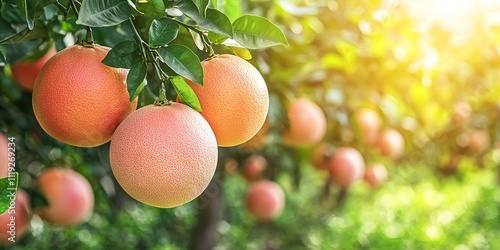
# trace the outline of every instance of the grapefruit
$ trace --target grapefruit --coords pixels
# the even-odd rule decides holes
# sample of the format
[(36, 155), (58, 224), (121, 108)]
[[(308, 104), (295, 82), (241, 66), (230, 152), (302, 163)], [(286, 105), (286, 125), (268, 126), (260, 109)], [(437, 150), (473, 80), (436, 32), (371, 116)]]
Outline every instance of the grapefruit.
[(289, 130), (285, 131), (283, 138), (285, 144), (290, 146), (301, 147), (310, 147), (317, 143), (326, 135), (327, 123), (326, 117), (321, 108), (313, 102), (306, 99), (300, 98), (292, 101), (288, 109)]
[(137, 99), (130, 103), (126, 84), (127, 70), (109, 67), (101, 62), (108, 53), (109, 48), (97, 45), (93, 48), (89, 48), (79, 45), (73, 45), (55, 54), (42, 68), (36, 80), (33, 92), (33, 108), (36, 118), (44, 130), (55, 139), (70, 145), (82, 147), (93, 147), (101, 145), (109, 141), (115, 129), (126, 116), (136, 109)]
[(405, 145), (404, 139), (400, 132), (394, 129), (387, 129), (380, 134), (376, 143), (376, 147), (378, 148), (381, 155), (393, 159), (397, 159), (401, 157), (404, 153)]
[(375, 110), (369, 109), (359, 109), (355, 114), (355, 121), (359, 128), (361, 135), (364, 140), (366, 144), (370, 145), (374, 144), (377, 138), (378, 133), (381, 126), (382, 122), (379, 115)]
[(9, 143), (6, 137), (1, 132), (0, 134), (0, 178), (3, 178), (8, 176), (8, 167), (10, 160), (9, 162), (8, 151), (8, 143)]
[(272, 220), (281, 214), (284, 208), (285, 204), (285, 196), (284, 192), (281, 187), (277, 184), (271, 181), (265, 180), (252, 183), (247, 192), (245, 203), (247, 209), (253, 216), (259, 220), (264, 221)]
[(33, 61), (20, 61), (13, 64), (11, 68), (12, 72), (12, 76), (16, 83), (24, 89), (30, 91), (32, 91), (36, 79), (41, 69), (44, 65), (52, 56), (56, 54), (56, 50), (55, 47), (51, 47), (42, 57), (37, 60)]
[(243, 167), (243, 174), (246, 180), (248, 181), (252, 181), (256, 180), (261, 177), (262, 173), (267, 167), (267, 160), (261, 155), (256, 154), (251, 156), (244, 162)]
[(127, 193), (136, 200), (151, 206), (166, 208), (180, 206), (198, 197), (208, 185), (214, 174), (216, 168), (218, 155), (217, 142), (214, 134), (206, 120), (197, 112), (186, 105), (175, 102), (168, 106), (160, 106), (150, 105), (139, 109), (126, 118), (115, 131), (110, 145), (110, 162), (113, 173), (118, 182)]
[(383, 164), (379, 163), (373, 163), (375, 164), (371, 164), (366, 168), (364, 176), (364, 180), (373, 188), (377, 187), (384, 183), (387, 179), (388, 178), (388, 174), (387, 170)]
[[(4, 213), (0, 215), (0, 245), (9, 245), (15, 242), (9, 240), (10, 237), (15, 236), (12, 239), (17, 242), (26, 232), (29, 227), (31, 220), (32, 216), (32, 212), (30, 204), (30, 199), (28, 194), (22, 189), (18, 189), (17, 194), (15, 198), (14, 206), (12, 206)], [(11, 217), (16, 217), (12, 222)]]
[(36, 212), (44, 220), (52, 224), (69, 227), (83, 222), (91, 215), (94, 205), (94, 194), (91, 186), (87, 179), (77, 172), (73, 170), (65, 168), (49, 168), (43, 172), (38, 178), (38, 186), (40, 190), (45, 196), (49, 203), (48, 207), (37, 209)]
[(332, 182), (342, 187), (347, 187), (357, 181), (363, 178), (364, 173), (365, 169), (365, 163), (363, 157), (358, 150), (350, 147), (342, 147), (337, 149), (330, 160), (329, 165), (330, 177)]
[(267, 115), (269, 103), (269, 96), (266, 84), (261, 74), (253, 65), (241, 58), (233, 55), (217, 55), (202, 62), (204, 74), (204, 85), (203, 87), (194, 83), (187, 79), (188, 84), (192, 87), (198, 98), (202, 109), (201, 115), (208, 121), (217, 139), (218, 146), (227, 147), (239, 145), (249, 140), (260, 130), (263, 125)]

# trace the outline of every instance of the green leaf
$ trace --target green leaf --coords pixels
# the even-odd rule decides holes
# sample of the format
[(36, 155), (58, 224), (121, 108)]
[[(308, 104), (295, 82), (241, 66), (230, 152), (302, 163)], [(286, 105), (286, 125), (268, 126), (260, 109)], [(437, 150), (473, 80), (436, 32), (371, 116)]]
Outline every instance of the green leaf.
[(164, 48), (158, 49), (158, 53), (162, 61), (170, 67), (173, 71), (182, 76), (202, 86), (203, 86), (203, 69), (199, 60), (196, 54), (190, 49), (182, 45), (172, 45)]
[(152, 47), (160, 47), (166, 45), (177, 37), (179, 29), (179, 25), (174, 21), (170, 19), (166, 18), (160, 18), (162, 19), (152, 21), (149, 31), (149, 45)]
[(15, 200), (16, 192), (17, 194), (18, 178), (18, 173), (16, 172), (12, 172), (14, 173), (9, 173), (10, 177), (1, 178), (0, 181), (0, 214), (2, 214), (8, 210), (10, 206), (10, 202)]
[(127, 0), (83, 0), (78, 17), (77, 24), (94, 27), (104, 27), (113, 26), (119, 24), (127, 19), (131, 16), (131, 11), (129, 6)]
[(134, 55), (137, 49), (137, 44), (133, 41), (126, 40), (119, 43), (112, 48), (105, 57), (102, 62), (110, 67), (131, 69), (133, 63)]
[(30, 30), (27, 26), (24, 30), (19, 31), (18, 33), (12, 34), (6, 37), (2, 37), (2, 35), (0, 35), (0, 44), (10, 44), (22, 42), (27, 41), (35, 40), (40, 38), (44, 38), (48, 37), (48, 32), (47, 28), (44, 23), (40, 22), (41, 21), (36, 21), (35, 24), (34, 29)]
[(174, 6), (181, 10), (184, 14), (195, 21), (201, 28), (229, 37), (233, 38), (233, 32), (232, 28), (227, 25), (228, 18), (222, 13), (218, 11), (217, 12), (211, 11), (210, 18), (208, 8), (207, 11), (207, 16), (206, 18), (200, 15), (199, 11), (196, 5), (190, 0), (177, 0), (174, 2)]
[(268, 47), (276, 45), (283, 45), (288, 46), (288, 42), (283, 32), (277, 26), (267, 19), (262, 17), (251, 15), (245, 15), (235, 20), (233, 24), (234, 34), (234, 38), (238, 43), (247, 48), (251, 49), (255, 49)]
[(201, 16), (205, 16), (205, 12), (207, 8), (209, 0), (193, 0), (193, 2), (196, 6), (198, 9), (199, 13)]
[(156, 16), (158, 17), (162, 17), (166, 15), (165, 10), (165, 3), (164, 5), (163, 0), (151, 0), (151, 3), (154, 8), (156, 12)]
[(17, 6), (24, 18), (28, 26), (28, 29), (32, 30), (34, 27), (34, 22), (33, 18), (37, 7), (40, 1), (36, 0), (15, 0), (15, 2)]
[[(215, 9), (209, 8), (206, 11), (206, 18), (210, 20), (213, 23), (217, 25), (220, 29), (224, 30), (226, 34), (222, 32), (217, 32), (213, 30), (207, 29), (213, 32), (229, 37), (233, 37), (233, 30), (231, 22), (227, 16), (223, 13)], [(230, 33), (230, 36), (226, 35)]]
[(137, 91), (140, 85), (144, 82), (147, 72), (147, 66), (145, 62), (144, 61), (140, 61), (132, 66), (127, 76), (127, 89), (129, 93), (130, 98), (130, 102), (131, 101), (136, 98), (140, 91)]
[(179, 76), (175, 76), (170, 79), (173, 86), (175, 90), (179, 96), (180, 100), (188, 105), (192, 108), (199, 112), (202, 112), (202, 109), (198, 99), (196, 95), (192, 89), (186, 82), (184, 78)]

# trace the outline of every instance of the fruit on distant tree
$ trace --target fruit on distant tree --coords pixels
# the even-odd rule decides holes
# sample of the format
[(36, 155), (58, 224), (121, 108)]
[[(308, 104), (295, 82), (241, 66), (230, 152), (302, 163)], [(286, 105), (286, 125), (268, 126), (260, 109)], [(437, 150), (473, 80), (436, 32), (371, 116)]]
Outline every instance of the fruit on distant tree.
[(262, 173), (267, 167), (267, 160), (261, 155), (257, 154), (251, 156), (244, 162), (243, 167), (243, 174), (246, 180), (249, 181), (253, 181), (258, 179), (261, 177)]
[(363, 140), (366, 144), (371, 145), (375, 143), (378, 134), (382, 123), (381, 119), (379, 115), (376, 111), (372, 109), (365, 108), (358, 110), (355, 114), (355, 121), (359, 129)]
[(297, 147), (308, 147), (313, 146), (321, 140), (325, 136), (327, 127), (327, 122), (325, 114), (319, 106), (310, 100), (302, 98), (292, 100), (287, 112), (289, 121), (289, 130), (285, 131), (283, 136), (283, 140), (286, 145)]
[(34, 61), (19, 61), (14, 63), (11, 68), (12, 74), (13, 79), (25, 90), (32, 91), (36, 79), (41, 69), (44, 65), (52, 56), (56, 54), (56, 50), (55, 47), (51, 47), (42, 57)]
[(49, 203), (48, 207), (44, 207), (36, 210), (35, 213), (39, 214), (42, 219), (52, 224), (69, 227), (82, 223), (91, 215), (94, 205), (94, 194), (91, 186), (87, 179), (77, 172), (71, 169), (65, 168), (49, 168), (43, 172), (38, 178), (38, 186), (40, 190), (45, 196)]
[(216, 138), (208, 123), (198, 112), (186, 105), (175, 102), (168, 106), (160, 106), (150, 105), (140, 108), (125, 119), (116, 130), (111, 141), (110, 150), (110, 161), (112, 171), (117, 181), (128, 194), (135, 199), (150, 206), (169, 208), (182, 205), (194, 199), (202, 193), (208, 185), (214, 174), (217, 165), (218, 153)]
[(137, 99), (130, 103), (126, 84), (127, 70), (107, 66), (101, 62), (107, 54), (110, 48), (97, 45), (91, 49), (80, 45), (73, 45), (55, 54), (42, 68), (36, 81), (33, 91), (33, 109), (36, 117), (42, 128), (50, 135), (60, 141), (74, 146), (85, 147), (93, 147), (101, 145), (109, 141), (115, 129), (126, 116), (136, 109)]
[(7, 177), (8, 175), (8, 167), (10, 160), (9, 162), (8, 151), (8, 141), (4, 134), (0, 133), (0, 178)]
[(387, 157), (391, 159), (396, 159), (400, 158), (403, 154), (405, 149), (405, 142), (403, 137), (400, 132), (394, 129), (387, 129), (382, 132), (379, 136), (377, 140), (376, 145), (381, 155)]
[(262, 180), (257, 182), (252, 183), (249, 188), (246, 195), (245, 205), (247, 209), (253, 216), (259, 220), (264, 221), (271, 220), (279, 216), (282, 212), (284, 208), (285, 204), (285, 196), (284, 192), (281, 187), (277, 184), (271, 181), (266, 180)]
[[(20, 240), (21, 238), (26, 232), (29, 227), (32, 217), (32, 212), (30, 204), (30, 199), (28, 194), (23, 190), (18, 188), (17, 193), (15, 199), (14, 206), (11, 206), (7, 211), (0, 215), (0, 245), (9, 245), (15, 242), (8, 239), (10, 238), (16, 242)], [(12, 222), (11, 217), (16, 217)]]
[(364, 180), (373, 188), (378, 187), (384, 183), (387, 179), (388, 177), (388, 173), (386, 168), (383, 164), (379, 163), (375, 163), (367, 166), (365, 172), (364, 176)]
[(185, 79), (192, 88), (198, 97), (202, 110), (201, 115), (207, 120), (215, 134), (219, 146), (226, 147), (239, 145), (251, 139), (262, 127), (266, 118), (269, 106), (269, 96), (266, 84), (261, 74), (253, 65), (241, 58), (233, 55), (224, 54), (215, 56), (202, 62), (204, 74), (204, 83), (203, 87)]
[(365, 169), (365, 163), (363, 157), (357, 149), (349, 147), (342, 147), (336, 149), (329, 163), (329, 168), (331, 181), (339, 186), (343, 187), (347, 187), (359, 180), (363, 178)]

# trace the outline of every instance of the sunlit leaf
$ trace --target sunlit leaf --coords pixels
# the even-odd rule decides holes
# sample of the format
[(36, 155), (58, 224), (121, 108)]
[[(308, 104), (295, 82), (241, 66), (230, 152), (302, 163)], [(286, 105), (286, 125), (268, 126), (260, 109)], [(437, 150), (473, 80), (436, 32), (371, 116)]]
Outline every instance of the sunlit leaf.
[(251, 15), (246, 15), (239, 18), (233, 23), (234, 35), (234, 39), (240, 44), (250, 49), (255, 49), (268, 47), (276, 45), (283, 45), (288, 46), (288, 42), (283, 32), (277, 26), (267, 19), (262, 17)]
[(195, 93), (192, 89), (186, 82), (183, 77), (177, 76), (175, 76), (170, 79), (172, 84), (180, 99), (183, 103), (185, 103), (194, 109), (202, 113), (202, 109), (198, 99)]

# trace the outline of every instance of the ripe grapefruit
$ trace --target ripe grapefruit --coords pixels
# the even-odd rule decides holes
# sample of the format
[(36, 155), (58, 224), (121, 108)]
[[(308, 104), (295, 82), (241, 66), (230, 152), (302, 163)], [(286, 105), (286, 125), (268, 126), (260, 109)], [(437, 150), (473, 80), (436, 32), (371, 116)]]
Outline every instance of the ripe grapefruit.
[(65, 168), (49, 168), (43, 172), (38, 178), (38, 186), (40, 190), (45, 196), (49, 203), (48, 207), (37, 209), (36, 212), (43, 219), (48, 222), (53, 224), (67, 227), (79, 224), (86, 220), (92, 212), (94, 205), (94, 194), (91, 186), (87, 179), (77, 172), (73, 170)]
[(361, 135), (363, 139), (366, 144), (371, 145), (375, 143), (382, 122), (378, 113), (371, 109), (359, 109), (355, 114), (355, 120), (360, 130)]
[(394, 129), (386, 129), (383, 133), (379, 135), (376, 143), (376, 147), (378, 148), (381, 155), (393, 159), (397, 159), (403, 155), (405, 147), (404, 139), (400, 132)]
[(109, 67), (101, 62), (107, 54), (110, 48), (96, 45), (93, 49), (78, 45), (73, 45), (59, 52), (50, 59), (44, 66), (37, 77), (33, 91), (33, 109), (36, 117), (42, 128), (50, 135), (60, 141), (71, 145), (83, 147), (93, 147), (101, 145), (109, 141), (115, 129), (126, 116), (136, 109), (137, 99), (130, 103), (126, 84), (127, 70)]
[(363, 178), (364, 173), (365, 169), (365, 163), (363, 157), (358, 150), (348, 147), (337, 148), (329, 163), (330, 177), (332, 182), (342, 187), (346, 187)]
[(259, 220), (264, 221), (271, 220), (275, 218), (281, 214), (284, 208), (285, 204), (285, 196), (284, 192), (281, 187), (277, 184), (271, 181), (266, 180), (262, 180), (252, 184), (249, 188), (246, 195), (246, 199), (245, 203), (247, 210)]
[(0, 135), (0, 178), (3, 178), (8, 176), (8, 165), (10, 161), (9, 162), (8, 151), (8, 141), (6, 137), (1, 132)]
[[(13, 208), (12, 205), (6, 212), (0, 215), (0, 245), (8, 245), (15, 242), (9, 241), (9, 237), (15, 236), (13, 239), (17, 242), (26, 232), (29, 227), (32, 218), (32, 214), (29, 195), (22, 189), (18, 189)], [(15, 217), (15, 220), (12, 222), (10, 217)], [(16, 224), (14, 225), (8, 225), (10, 224)]]
[(366, 168), (364, 176), (364, 180), (373, 188), (377, 187), (384, 183), (387, 179), (388, 178), (388, 174), (387, 170), (383, 164), (379, 163), (374, 163), (376, 164), (371, 164)]
[(215, 136), (206, 120), (197, 112), (186, 105), (175, 102), (168, 106), (160, 106), (150, 105), (139, 109), (125, 119), (116, 130), (111, 142), (110, 151), (110, 162), (113, 173), (118, 182), (131, 197), (145, 204), (157, 207), (168, 208), (182, 205), (196, 198), (208, 185), (214, 174), (216, 168), (218, 155), (217, 143)]
[(262, 173), (267, 167), (267, 160), (261, 155), (256, 155), (258, 154), (251, 156), (247, 159), (243, 165), (243, 174), (246, 180), (248, 181), (252, 181), (256, 180), (260, 178)]
[(25, 90), (32, 91), (36, 79), (41, 69), (44, 65), (52, 56), (56, 54), (56, 50), (55, 47), (51, 47), (42, 57), (35, 61), (20, 61), (13, 64), (11, 68), (12, 72), (12, 76), (15, 81)]
[(283, 139), (285, 144), (290, 146), (301, 147), (307, 147), (312, 146), (320, 141), (326, 133), (327, 125), (326, 117), (321, 108), (310, 100), (300, 98), (292, 101), (288, 109), (289, 130), (284, 132)]
[(241, 58), (233, 55), (219, 55), (202, 62), (204, 74), (204, 86), (202, 87), (186, 79), (188, 83), (193, 89), (199, 100), (203, 110), (201, 114), (209, 123), (217, 139), (218, 146), (227, 147), (239, 145), (249, 140), (260, 130), (263, 125), (267, 115), (269, 103), (269, 96), (266, 83), (258, 70), (248, 62)]

